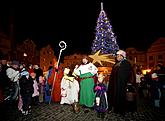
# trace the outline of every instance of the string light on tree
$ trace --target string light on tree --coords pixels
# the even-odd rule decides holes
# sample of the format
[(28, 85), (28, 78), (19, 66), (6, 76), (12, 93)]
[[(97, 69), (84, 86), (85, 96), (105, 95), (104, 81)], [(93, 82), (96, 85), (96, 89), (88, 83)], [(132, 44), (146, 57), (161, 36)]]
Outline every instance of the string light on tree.
[(101, 9), (97, 22), (95, 37), (95, 39), (93, 41), (92, 48), (91, 46), (92, 51), (92, 55), (93, 54), (100, 50), (100, 53), (103, 54), (115, 54), (119, 49), (119, 47), (116, 41), (116, 37), (112, 30), (112, 27), (109, 21), (108, 20), (107, 16), (104, 10), (103, 9), (103, 3), (101, 3)]

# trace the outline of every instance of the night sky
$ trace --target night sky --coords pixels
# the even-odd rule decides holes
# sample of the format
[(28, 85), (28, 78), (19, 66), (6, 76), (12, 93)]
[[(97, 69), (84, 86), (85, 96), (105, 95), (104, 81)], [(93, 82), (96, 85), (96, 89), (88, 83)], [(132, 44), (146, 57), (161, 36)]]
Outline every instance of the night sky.
[[(78, 0), (74, 2), (70, 0), (61, 0), (61, 2), (41, 2), (37, 3), (31, 2), (15, 4), (1, 7), (0, 15), (1, 19), (1, 30), (8, 34), (9, 34), (8, 28), (9, 19), (10, 15), (13, 15), (14, 33), (14, 39), (17, 44), (23, 41), (28, 38), (32, 39), (36, 44), (40, 48), (49, 44), (51, 45), (55, 52), (55, 54), (58, 53), (59, 49), (58, 43), (61, 41), (65, 41), (68, 46), (64, 53), (66, 55), (72, 54), (76, 52), (84, 54), (90, 54), (91, 45), (95, 36), (95, 32), (96, 22), (100, 12), (100, 0)], [(113, 31), (117, 37), (117, 42), (120, 48), (124, 49), (128, 47), (134, 47), (140, 50), (146, 50), (151, 44), (153, 42), (160, 37), (165, 37), (165, 29), (164, 8), (163, 3), (153, 2), (130, 2), (122, 2), (115, 0), (102, 0), (104, 4), (104, 9), (113, 28)]]

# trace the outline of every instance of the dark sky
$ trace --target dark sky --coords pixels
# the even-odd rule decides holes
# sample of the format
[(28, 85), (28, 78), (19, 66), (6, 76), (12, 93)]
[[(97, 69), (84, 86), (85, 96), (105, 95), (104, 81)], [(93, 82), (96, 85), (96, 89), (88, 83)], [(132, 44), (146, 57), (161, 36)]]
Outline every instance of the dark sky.
[[(61, 2), (55, 2), (57, 1), (49, 2), (39, 2), (37, 3), (31, 2), (15, 4), (9, 5), (7, 10), (5, 6), (1, 6), (1, 27), (4, 32), (8, 34), (8, 28), (9, 18), (12, 12), (13, 17), (14, 29), (14, 36), (15, 42), (19, 43), (23, 41), (27, 38), (29, 38), (33, 40), (39, 48), (51, 44), (55, 52), (59, 51), (58, 43), (61, 41), (65, 41), (68, 46), (64, 53), (65, 54), (72, 54), (76, 52), (85, 53), (90, 53), (91, 45), (95, 36), (95, 30), (96, 22), (100, 12), (100, 0), (78, 0), (75, 2), (72, 0), (61, 0)], [(104, 3), (104, 9), (108, 17), (113, 28), (113, 31), (117, 37), (117, 42), (120, 48), (124, 49), (128, 47), (136, 47), (137, 49), (144, 50), (148, 48), (151, 44), (154, 41), (160, 37), (164, 37), (165, 33), (164, 4), (157, 2), (143, 2), (139, 0), (138, 2), (132, 1), (134, 2), (123, 2), (115, 0), (102, 0)]]

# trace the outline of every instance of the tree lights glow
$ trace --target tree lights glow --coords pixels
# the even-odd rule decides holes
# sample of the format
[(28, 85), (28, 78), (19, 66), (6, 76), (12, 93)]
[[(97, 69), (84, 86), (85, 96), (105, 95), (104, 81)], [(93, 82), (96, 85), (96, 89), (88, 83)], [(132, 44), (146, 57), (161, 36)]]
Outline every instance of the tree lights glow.
[(104, 10), (103, 9), (103, 3), (101, 3), (101, 9), (97, 22), (95, 37), (95, 40), (94, 38), (93, 43), (91, 48), (92, 50), (92, 54), (95, 53), (100, 50), (100, 53), (103, 54), (115, 54), (118, 49), (119, 51), (119, 47), (116, 41), (116, 37), (112, 30), (112, 27), (109, 21), (108, 20), (107, 16)]

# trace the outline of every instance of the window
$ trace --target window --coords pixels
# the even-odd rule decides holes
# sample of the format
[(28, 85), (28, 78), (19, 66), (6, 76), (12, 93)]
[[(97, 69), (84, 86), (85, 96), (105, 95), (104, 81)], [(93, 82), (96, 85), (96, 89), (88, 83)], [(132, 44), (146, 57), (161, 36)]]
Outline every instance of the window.
[(162, 55), (158, 55), (158, 59), (161, 60), (163, 59), (163, 56)]
[(129, 59), (132, 60), (132, 56), (129, 56)]
[(153, 56), (149, 56), (149, 60), (153, 60)]

